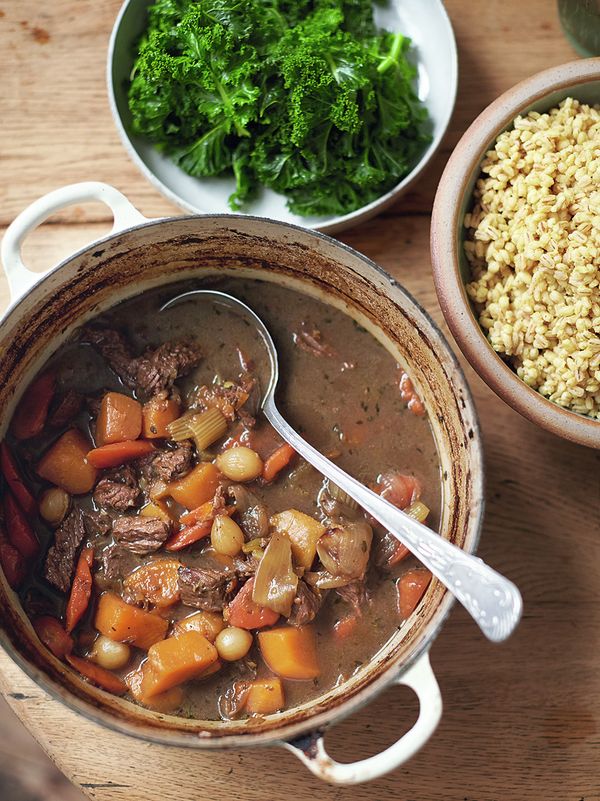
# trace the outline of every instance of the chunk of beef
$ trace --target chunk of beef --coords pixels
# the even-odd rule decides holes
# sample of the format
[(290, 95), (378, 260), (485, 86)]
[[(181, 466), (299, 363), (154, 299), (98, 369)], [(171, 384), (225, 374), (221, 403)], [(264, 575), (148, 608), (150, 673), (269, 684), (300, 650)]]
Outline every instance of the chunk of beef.
[(150, 484), (156, 481), (161, 481), (167, 483), (184, 475), (192, 468), (193, 450), (191, 443), (187, 441), (182, 441), (174, 448), (160, 450), (138, 460), (137, 464), (144, 479)]
[(138, 485), (135, 473), (130, 465), (126, 465), (108, 473), (99, 481), (94, 490), (93, 497), (94, 501), (98, 506), (111, 508), (121, 512), (129, 508), (135, 507), (140, 499), (141, 491)]
[(125, 576), (129, 575), (136, 566), (136, 561), (134, 555), (123, 546), (116, 544), (111, 544), (102, 550), (100, 558), (102, 569), (102, 577), (105, 582), (112, 582), (115, 580), (122, 580)]
[(242, 485), (234, 484), (229, 487), (227, 491), (229, 496), (233, 499), (238, 513), (238, 522), (245, 536), (248, 541), (258, 538), (269, 537), (269, 511), (265, 504), (261, 502), (257, 496)]
[(109, 365), (126, 386), (134, 390), (141, 399), (148, 399), (163, 390), (169, 389), (178, 378), (187, 374), (199, 363), (201, 356), (198, 346), (192, 342), (182, 341), (164, 343), (154, 350), (150, 349), (140, 356), (134, 357), (129, 344), (121, 333), (113, 329), (107, 328), (89, 327), (84, 330), (83, 338), (98, 349)]
[(83, 520), (86, 533), (89, 539), (94, 540), (105, 537), (110, 533), (112, 526), (112, 519), (107, 513), (100, 511), (85, 511), (83, 514)]
[(197, 345), (192, 342), (166, 342), (154, 351), (150, 350), (136, 360), (136, 368), (135, 389), (140, 396), (149, 398), (163, 390), (171, 388), (177, 379), (188, 374), (200, 362), (201, 354)]
[(192, 445), (187, 440), (178, 444), (175, 448), (159, 452), (152, 461), (151, 466), (151, 472), (154, 479), (169, 482), (186, 474), (191, 469), (193, 452)]
[(293, 602), (291, 614), (288, 618), (288, 623), (298, 627), (303, 626), (313, 621), (322, 605), (324, 598), (320, 591), (307, 585), (305, 581), (299, 579), (296, 595)]
[[(196, 394), (195, 405), (204, 410), (215, 408), (219, 409), (226, 419), (233, 421), (249, 398), (256, 384), (256, 380), (248, 374), (241, 377), (238, 383), (230, 382), (200, 387)], [(253, 417), (252, 421), (248, 427), (252, 427), (254, 423)]]
[(82, 395), (73, 389), (69, 389), (59, 397), (58, 403), (48, 417), (48, 425), (55, 428), (61, 428), (69, 424), (81, 410), (83, 405), (84, 399)]
[(221, 611), (233, 595), (238, 583), (235, 575), (225, 568), (220, 569), (195, 566), (195, 567), (179, 567), (179, 586), (182, 604), (207, 611)]
[(44, 571), (45, 578), (55, 587), (64, 593), (70, 589), (75, 563), (76, 554), (86, 534), (82, 514), (79, 509), (74, 509), (67, 517), (55, 532), (54, 544), (50, 548), (47, 554)]
[(258, 568), (261, 559), (255, 557), (253, 554), (249, 554), (247, 557), (237, 556), (233, 558), (234, 568), (237, 576), (241, 579), (246, 579), (254, 576)]
[(130, 346), (125, 337), (119, 332), (111, 328), (87, 326), (82, 333), (82, 340), (94, 346), (108, 363), (110, 367), (119, 377), (126, 386), (135, 388), (136, 378), (136, 361), (132, 354)]
[(139, 555), (145, 555), (155, 552), (162, 546), (169, 536), (169, 525), (164, 521), (158, 518), (135, 516), (122, 516), (113, 521), (112, 533), (116, 542), (133, 553)]
[(345, 586), (336, 588), (335, 591), (343, 600), (351, 606), (356, 614), (360, 616), (363, 607), (369, 602), (369, 598), (366, 587), (366, 583), (364, 579), (360, 579), (351, 582)]

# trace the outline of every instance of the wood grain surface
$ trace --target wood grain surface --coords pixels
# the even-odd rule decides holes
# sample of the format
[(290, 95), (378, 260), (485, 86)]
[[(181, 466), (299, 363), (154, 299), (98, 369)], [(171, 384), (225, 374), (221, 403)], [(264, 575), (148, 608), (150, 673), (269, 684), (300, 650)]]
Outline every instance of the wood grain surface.
[[(481, 416), (486, 451), (488, 504), (480, 555), (519, 584), (524, 596), (524, 617), (517, 634), (503, 646), (489, 645), (463, 611), (456, 607), (430, 654), (445, 699), (442, 723), (428, 745), (409, 764), (373, 784), (354, 788), (331, 788), (311, 777), (290, 754), (274, 749), (209, 754), (161, 747), (118, 735), (76, 716), (40, 691), (4, 654), (0, 654), (0, 685), (10, 706), (64, 773), (96, 801), (228, 801), (278, 801), (282, 799), (446, 801), (600, 801), (600, 454), (568, 443), (537, 429), (503, 404), (467, 369)], [(2, 75), (0, 145), (0, 226), (2, 230), (22, 208), (44, 193), (70, 182), (94, 179), (115, 184), (148, 216), (178, 214), (138, 173), (123, 151), (112, 123), (104, 85), (106, 46), (120, 0), (0, 1), (0, 71)], [(343, 235), (343, 239), (377, 261), (413, 293), (441, 324), (431, 277), (428, 241), (429, 218), (435, 187), (451, 149), (473, 118), (503, 90), (541, 69), (576, 57), (562, 36), (553, 0), (446, 0), (459, 46), (460, 84), (457, 106), (445, 144), (419, 186), (386, 214)], [(388, 745), (415, 720), (416, 703), (408, 691), (390, 691), (356, 717), (336, 727), (328, 738), (337, 758), (358, 758)], [(36, 232), (24, 249), (27, 262), (40, 270), (109, 229), (110, 221), (104, 207), (92, 204), (66, 210)], [(0, 302), (7, 303), (6, 283), (1, 277)]]

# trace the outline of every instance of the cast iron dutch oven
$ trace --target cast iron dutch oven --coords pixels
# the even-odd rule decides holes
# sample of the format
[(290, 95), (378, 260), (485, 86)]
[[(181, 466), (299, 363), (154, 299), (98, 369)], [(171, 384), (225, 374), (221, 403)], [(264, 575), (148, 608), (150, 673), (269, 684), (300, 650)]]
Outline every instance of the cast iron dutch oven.
[[(0, 323), (0, 437), (25, 387), (47, 358), (86, 321), (115, 304), (154, 286), (224, 274), (284, 284), (344, 310), (370, 331), (409, 372), (428, 410), (441, 464), (443, 507), (441, 527), (442, 535), (470, 553), (477, 545), (483, 509), (483, 473), (481, 444), (475, 408), (462, 371), (440, 331), (409, 294), (369, 259), (323, 234), (265, 219), (232, 215), (189, 216), (148, 221), (115, 188), (99, 183), (81, 183), (57, 190), (35, 202), (12, 223), (2, 243), (2, 255), (13, 302)], [(20, 667), (45, 690), (86, 716), (127, 734), (165, 744), (209, 749), (280, 745), (296, 754), (314, 774), (334, 783), (347, 784), (373, 779), (405, 762), (429, 739), (443, 710), (439, 688), (430, 666), (428, 652), (454, 600), (438, 581), (433, 580), (422, 603), (394, 637), (350, 679), (309, 703), (265, 718), (226, 722), (183, 719), (147, 710), (97, 689), (52, 656), (39, 642), (16, 596), (0, 574), (0, 642)], [(324, 728), (362, 706), (385, 688), (395, 684), (406, 684), (416, 692), (420, 705), (418, 721), (398, 741), (379, 754), (351, 764), (333, 762), (324, 748)], [(25, 236), (52, 213), (69, 205), (96, 199), (108, 204), (115, 218), (111, 234), (74, 254), (42, 276), (26, 269), (19, 254)]]

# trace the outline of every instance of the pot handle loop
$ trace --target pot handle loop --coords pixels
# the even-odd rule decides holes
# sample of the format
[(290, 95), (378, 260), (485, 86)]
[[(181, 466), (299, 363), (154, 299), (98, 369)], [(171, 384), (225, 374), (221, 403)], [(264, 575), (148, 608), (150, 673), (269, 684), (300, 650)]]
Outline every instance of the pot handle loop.
[(340, 763), (333, 760), (325, 751), (324, 731), (318, 731), (285, 743), (284, 747), (296, 755), (314, 775), (333, 784), (342, 785), (357, 784), (375, 779), (398, 767), (412, 757), (429, 739), (439, 723), (442, 711), (442, 701), (440, 689), (430, 664), (427, 651), (405, 672), (394, 682), (399, 685), (406, 685), (413, 689), (417, 695), (420, 707), (418, 719), (412, 728), (397, 741), (379, 754), (353, 763)]
[(18, 215), (6, 231), (1, 246), (1, 256), (8, 282), (11, 296), (13, 302), (27, 293), (31, 286), (42, 278), (42, 274), (29, 270), (22, 261), (21, 250), (24, 241), (28, 234), (56, 212), (73, 204), (95, 200), (103, 202), (113, 213), (114, 223), (111, 233), (116, 233), (124, 228), (146, 222), (147, 218), (140, 213), (121, 192), (107, 184), (99, 182), (83, 182), (62, 187), (45, 195), (34, 202)]

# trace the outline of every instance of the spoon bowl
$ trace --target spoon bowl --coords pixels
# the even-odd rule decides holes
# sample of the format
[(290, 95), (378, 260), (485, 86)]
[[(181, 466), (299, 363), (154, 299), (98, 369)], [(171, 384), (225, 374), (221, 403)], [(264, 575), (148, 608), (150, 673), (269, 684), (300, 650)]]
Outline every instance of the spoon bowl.
[(211, 290), (191, 290), (171, 299), (160, 308), (164, 311), (179, 303), (199, 297), (225, 307), (246, 319), (256, 330), (264, 345), (269, 367), (268, 381), (263, 391), (261, 410), (270, 424), (306, 461), (355, 500), (357, 504), (377, 520), (436, 576), (468, 611), (488, 639), (497, 643), (507, 638), (519, 623), (522, 610), (522, 599), (517, 586), (475, 556), (468, 554), (378, 495), (336, 465), (300, 436), (281, 415), (276, 406), (275, 395), (279, 378), (278, 354), (273, 339), (261, 318), (246, 304), (227, 293)]

